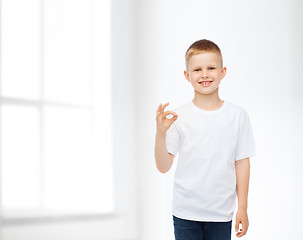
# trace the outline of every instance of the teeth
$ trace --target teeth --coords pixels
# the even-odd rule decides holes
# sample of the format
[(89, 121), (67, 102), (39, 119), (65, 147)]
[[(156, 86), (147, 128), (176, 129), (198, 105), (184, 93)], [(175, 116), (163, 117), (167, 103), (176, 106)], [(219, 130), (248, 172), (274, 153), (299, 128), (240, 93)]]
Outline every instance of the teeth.
[(210, 81), (208, 82), (202, 82), (203, 85), (210, 83)]

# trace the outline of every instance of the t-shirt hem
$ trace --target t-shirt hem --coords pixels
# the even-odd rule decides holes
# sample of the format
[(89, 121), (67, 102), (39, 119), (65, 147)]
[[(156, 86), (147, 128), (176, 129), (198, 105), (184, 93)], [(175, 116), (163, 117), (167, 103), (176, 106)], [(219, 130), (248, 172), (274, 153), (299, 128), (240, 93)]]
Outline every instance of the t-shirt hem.
[(168, 153), (172, 153), (170, 154), (174, 155), (175, 158), (177, 154), (177, 151), (172, 150), (174, 151), (171, 150), (168, 150)]
[(235, 156), (235, 161), (241, 160), (245, 158), (250, 158), (256, 156), (256, 152), (254, 151), (246, 154), (244, 154), (240, 155), (236, 157)]
[(233, 217), (231, 218), (218, 219), (212, 218), (208, 218), (202, 217), (204, 218), (193, 216), (184, 216), (177, 214), (173, 212), (172, 211), (172, 215), (176, 217), (188, 220), (196, 221), (200, 221), (215, 222), (227, 222), (232, 221)]

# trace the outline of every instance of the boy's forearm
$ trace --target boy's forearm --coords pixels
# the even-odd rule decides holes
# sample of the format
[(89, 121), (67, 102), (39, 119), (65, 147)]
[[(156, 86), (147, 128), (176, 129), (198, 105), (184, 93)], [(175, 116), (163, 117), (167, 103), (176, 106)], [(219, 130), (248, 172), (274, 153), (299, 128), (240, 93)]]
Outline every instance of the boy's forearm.
[(167, 172), (170, 169), (171, 165), (169, 155), (166, 144), (166, 133), (162, 133), (158, 132), (156, 133), (155, 142), (155, 158), (157, 167), (160, 172), (163, 173)]
[(235, 165), (236, 173), (236, 188), (238, 199), (238, 210), (247, 210), (248, 189), (249, 187), (250, 167), (250, 162), (248, 157), (244, 159), (236, 161)]

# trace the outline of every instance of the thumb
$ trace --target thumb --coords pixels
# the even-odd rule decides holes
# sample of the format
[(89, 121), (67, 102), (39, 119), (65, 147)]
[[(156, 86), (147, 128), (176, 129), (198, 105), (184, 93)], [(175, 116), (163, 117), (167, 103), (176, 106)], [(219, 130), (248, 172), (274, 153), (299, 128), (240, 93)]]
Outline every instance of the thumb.
[(235, 231), (238, 232), (239, 230), (239, 225), (240, 221), (236, 219), (235, 227)]
[(178, 116), (179, 115), (177, 115), (173, 116), (173, 117), (169, 119), (171, 123), (175, 122), (177, 120)]

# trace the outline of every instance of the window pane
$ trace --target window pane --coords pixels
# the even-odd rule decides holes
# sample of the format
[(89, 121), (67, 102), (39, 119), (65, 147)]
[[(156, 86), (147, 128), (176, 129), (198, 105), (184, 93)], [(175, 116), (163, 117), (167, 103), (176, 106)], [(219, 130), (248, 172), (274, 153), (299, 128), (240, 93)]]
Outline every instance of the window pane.
[(20, 97), (30, 99), (35, 99), (39, 98), (40, 52), (40, 0), (2, 0), (1, 3), (1, 82), (1, 95), (12, 97)]
[(45, 162), (44, 166), (45, 188), (45, 206), (47, 210), (64, 211), (70, 211), (74, 210), (73, 212), (87, 211), (91, 210), (93, 181), (92, 149), (91, 134), (91, 113), (89, 110), (54, 107), (45, 107), (45, 123), (44, 146)]
[(1, 134), (1, 153), (2, 167), (1, 165), (2, 203), (5, 210), (25, 208), (38, 206), (40, 203), (40, 167), (39, 158), (40, 150), (39, 119), (38, 112), (35, 108), (19, 106), (10, 106), (2, 105)]
[(111, 45), (110, 22), (111, 16), (110, 5), (110, 1), (102, 1), (94, 0), (93, 3), (93, 36), (93, 62), (96, 67), (92, 71), (94, 87), (93, 89), (94, 119), (95, 126), (94, 133), (95, 146), (94, 150), (95, 156), (95, 179), (95, 205), (98, 210), (102, 212), (108, 212), (113, 211), (114, 207), (113, 180), (112, 132), (112, 115), (111, 92), (111, 76), (110, 72), (111, 66)]
[[(94, 134), (94, 179), (95, 177), (94, 184), (94, 208), (99, 212), (109, 212), (113, 211), (114, 207), (114, 203), (113, 190), (114, 189), (113, 182), (112, 140), (112, 128), (110, 120), (111, 113), (107, 107), (104, 108), (99, 111), (95, 111), (94, 118), (95, 125)], [(105, 116), (109, 116), (106, 119)], [(101, 110), (103, 110), (102, 114)]]
[[(109, 212), (113, 210), (113, 182), (110, 98), (110, 52), (109, 1), (65, 0), (43, 0), (43, 10), (40, 0), (1, 0), (1, 69), (1, 96), (16, 97), (38, 100), (37, 104), (43, 107), (41, 122), (38, 107), (23, 107), (22, 100), (13, 102), (9, 99), (4, 99), (0, 123), (1, 151), (1, 192), (3, 216), (28, 216), (69, 212), (73, 214), (81, 212)], [(87, 109), (46, 106), (40, 100), (40, 79), (43, 87), (42, 99), (94, 106), (94, 113)]]
[(44, 0), (44, 25), (45, 29), (44, 34), (44, 76), (45, 82), (44, 86), (45, 98), (49, 100), (73, 103), (87, 104), (91, 103), (90, 95), (90, 67), (91, 63), (90, 52), (91, 40), (90, 3), (86, 0)]

